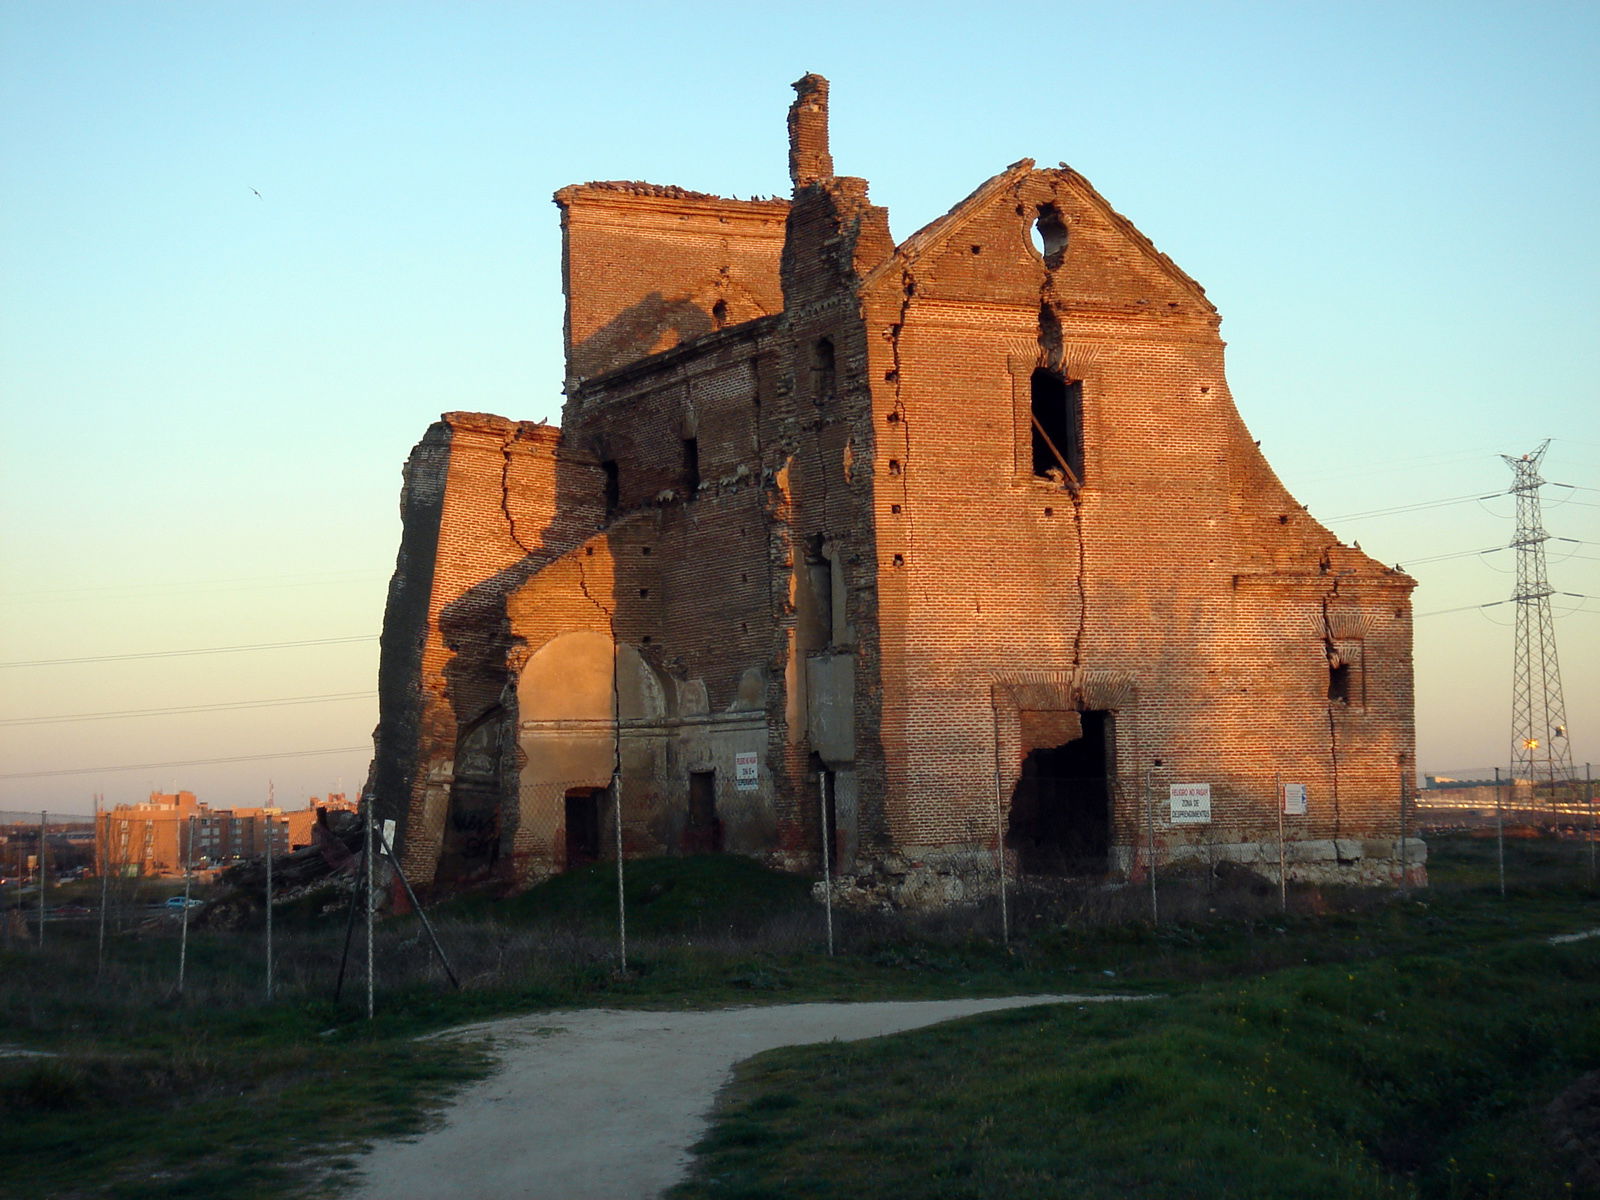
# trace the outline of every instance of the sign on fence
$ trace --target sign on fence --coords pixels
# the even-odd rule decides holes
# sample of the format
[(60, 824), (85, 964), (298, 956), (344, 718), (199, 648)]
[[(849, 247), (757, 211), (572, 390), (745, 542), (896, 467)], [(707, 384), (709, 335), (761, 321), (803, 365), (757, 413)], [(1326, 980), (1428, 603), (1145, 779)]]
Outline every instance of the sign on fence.
[(744, 792), (758, 790), (759, 779), (758, 756), (757, 752), (735, 752), (735, 778), (737, 790)]
[(1305, 784), (1285, 783), (1283, 787), (1282, 803), (1284, 815), (1307, 815), (1307, 790)]
[(1211, 806), (1210, 785), (1205, 783), (1170, 784), (1171, 823), (1176, 824), (1200, 824), (1209, 823), (1211, 819)]

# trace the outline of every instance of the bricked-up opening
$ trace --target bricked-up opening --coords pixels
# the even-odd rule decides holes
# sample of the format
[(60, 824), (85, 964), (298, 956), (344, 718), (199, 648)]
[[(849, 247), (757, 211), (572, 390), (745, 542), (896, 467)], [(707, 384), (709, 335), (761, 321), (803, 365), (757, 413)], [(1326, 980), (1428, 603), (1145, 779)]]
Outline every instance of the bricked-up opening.
[(601, 842), (600, 801), (606, 789), (594, 787), (569, 789), (565, 794), (565, 851), (566, 867), (571, 868), (596, 861), (600, 858)]
[(1029, 751), (1011, 799), (1006, 845), (1015, 852), (1021, 872), (1048, 875), (1099, 875), (1108, 871), (1111, 834), (1111, 789), (1107, 766), (1113, 759), (1110, 744), (1112, 734), (1110, 713), (1098, 711), (1082, 713), (1082, 737), (1056, 747)]
[(819, 403), (829, 400), (834, 394), (836, 383), (836, 360), (834, 344), (831, 339), (826, 337), (818, 340), (813, 348), (813, 397)]
[(1061, 478), (1075, 485), (1083, 482), (1082, 395), (1080, 382), (1067, 383), (1060, 375), (1045, 368), (1037, 368), (1031, 377), (1032, 473), (1039, 478)]
[(1064, 258), (1068, 242), (1068, 227), (1055, 205), (1047, 203), (1039, 207), (1032, 231), (1033, 243), (1045, 260), (1047, 266), (1053, 269), (1060, 266)]
[(688, 810), (683, 843), (684, 853), (716, 853), (722, 851), (722, 824), (716, 812), (715, 771), (696, 771), (689, 774)]
[(682, 439), (682, 462), (681, 483), (686, 499), (694, 500), (700, 486), (701, 480), (697, 437)]
[(614, 517), (620, 506), (620, 475), (618, 463), (613, 460), (607, 460), (600, 463), (604, 476), (604, 506), (607, 519)]

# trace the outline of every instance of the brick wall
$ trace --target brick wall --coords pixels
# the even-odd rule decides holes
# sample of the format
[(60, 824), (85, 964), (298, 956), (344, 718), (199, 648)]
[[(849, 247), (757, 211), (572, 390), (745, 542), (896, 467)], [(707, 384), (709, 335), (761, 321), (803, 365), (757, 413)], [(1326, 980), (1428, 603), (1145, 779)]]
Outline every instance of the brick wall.
[[(644, 184), (591, 184), (562, 191), (569, 380), (562, 431), (455, 413), (426, 435), (407, 468), (406, 529), (385, 627), (379, 794), (405, 798), (408, 868), (460, 878), (498, 868), (529, 878), (579, 852), (566, 820), (620, 766), (621, 826), (629, 853), (694, 849), (707, 835), (686, 819), (692, 776), (713, 776), (723, 845), (799, 867), (820, 851), (819, 789), (827, 780), (839, 813), (834, 853), (861, 872), (893, 853), (990, 855), (1001, 838), (1021, 863), (1024, 789), (1051, 762), (1088, 763), (1111, 797), (1103, 868), (1137, 875), (1145, 866), (1153, 788), (1158, 856), (1242, 856), (1276, 836), (1278, 783), (1306, 784), (1310, 811), (1288, 823), (1305, 863), (1390, 870), (1402, 779), (1413, 765), (1409, 579), (1342, 545), (1287, 495), (1251, 439), (1226, 387), (1218, 316), (1203, 291), (1074, 172), (1016, 163), (896, 248), (863, 180), (835, 175), (826, 140), (827, 82), (808, 75), (790, 112), (793, 201), (733, 201)], [(1188, 827), (1166, 819), (1167, 786), (1210, 783), (1212, 821)], [(760, 780), (734, 787), (735, 759), (755, 753)], [(1079, 752), (1104, 736), (1105, 761)]]

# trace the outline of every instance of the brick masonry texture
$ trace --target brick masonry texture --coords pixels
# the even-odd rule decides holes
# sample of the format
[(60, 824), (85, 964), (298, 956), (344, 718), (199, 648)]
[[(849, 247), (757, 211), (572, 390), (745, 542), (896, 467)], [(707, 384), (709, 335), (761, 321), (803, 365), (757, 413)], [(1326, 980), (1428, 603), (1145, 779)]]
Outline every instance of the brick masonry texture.
[[(449, 413), (424, 436), (404, 469), (402, 542), (385, 620), (372, 791), (399, 823), (407, 871), (442, 887), (491, 875), (524, 882), (598, 855), (726, 850), (816, 870), (826, 836), (832, 867), (867, 893), (911, 901), (958, 899), (992, 887), (998, 871), (1140, 876), (1151, 862), (1239, 860), (1277, 871), (1280, 784), (1304, 785), (1308, 811), (1284, 817), (1285, 858), (1297, 876), (1375, 882), (1423, 874), (1424, 846), (1402, 838), (1402, 800), (1414, 760), (1410, 578), (1342, 544), (1288, 495), (1249, 436), (1226, 385), (1218, 314), (1201, 289), (1071, 169), (1014, 163), (897, 247), (863, 180), (832, 174), (825, 80), (807, 75), (789, 116), (792, 199), (742, 202), (644, 183), (586, 183), (561, 190), (568, 391), (560, 429), (478, 414)], [(1209, 784), (1209, 821), (1174, 821), (1169, 787)]]

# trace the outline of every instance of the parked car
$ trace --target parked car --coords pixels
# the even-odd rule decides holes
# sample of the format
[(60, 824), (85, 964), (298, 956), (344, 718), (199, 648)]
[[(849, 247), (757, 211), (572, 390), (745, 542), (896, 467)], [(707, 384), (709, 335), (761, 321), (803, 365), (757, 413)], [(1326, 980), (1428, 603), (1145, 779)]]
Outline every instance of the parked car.
[(175, 895), (166, 900), (165, 907), (169, 909), (181, 910), (186, 907), (193, 908), (202, 906), (204, 902), (194, 898), (186, 898), (180, 895)]

